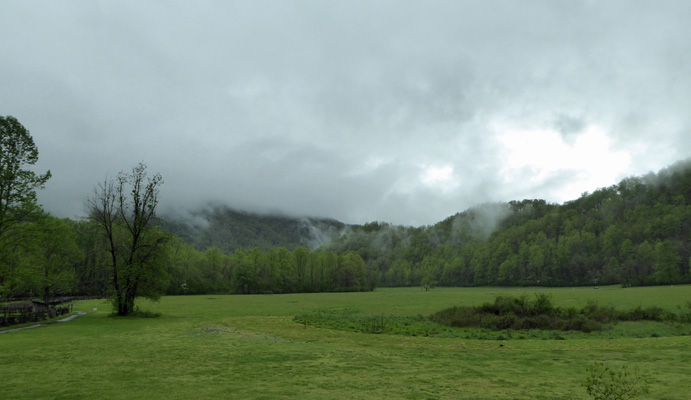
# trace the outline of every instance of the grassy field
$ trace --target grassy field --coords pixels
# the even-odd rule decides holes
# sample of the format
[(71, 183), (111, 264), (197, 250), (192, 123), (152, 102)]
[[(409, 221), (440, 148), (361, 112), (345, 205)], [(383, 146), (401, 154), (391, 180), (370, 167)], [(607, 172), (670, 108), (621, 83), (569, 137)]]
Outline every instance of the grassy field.
[(294, 316), (315, 310), (344, 309), (363, 316), (380, 315), (406, 316), (427, 315), (453, 305), (476, 305), (493, 300), (496, 295), (518, 295), (535, 291), (551, 293), (556, 306), (580, 306), (591, 300), (621, 308), (656, 305), (673, 311), (691, 301), (691, 286), (622, 289), (617, 287), (540, 289), (490, 288), (438, 288), (428, 292), (420, 289), (379, 289), (374, 292), (282, 295), (165, 297), (158, 303), (141, 303), (143, 310), (162, 313), (158, 318), (109, 318), (110, 308), (106, 302), (81, 301), (74, 308), (88, 314), (72, 321), (0, 335), (0, 369), (3, 399), (283, 399), (588, 399), (584, 385), (588, 366), (597, 361), (616, 368), (624, 364), (650, 373), (650, 392), (641, 399), (688, 399), (691, 392), (691, 336), (651, 337), (660, 326), (644, 327), (638, 337), (595, 337), (561, 340), (488, 340), (367, 334), (305, 326), (294, 322)]

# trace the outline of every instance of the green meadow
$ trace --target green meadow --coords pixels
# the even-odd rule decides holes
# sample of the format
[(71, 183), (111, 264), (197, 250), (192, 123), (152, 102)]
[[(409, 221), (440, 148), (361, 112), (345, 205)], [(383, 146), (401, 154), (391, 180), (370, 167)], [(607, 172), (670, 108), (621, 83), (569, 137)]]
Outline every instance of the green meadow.
[(589, 300), (623, 309), (654, 305), (672, 311), (683, 309), (691, 299), (691, 286), (633, 288), (605, 287), (596, 290), (592, 288), (438, 288), (427, 292), (418, 288), (378, 289), (374, 292), (271, 295), (215, 295), (164, 297), (158, 303), (140, 302), (141, 309), (161, 315), (155, 318), (111, 318), (109, 303), (102, 301), (78, 301), (73, 308), (88, 314), (64, 323), (0, 334), (0, 373), (3, 378), (1, 398), (6, 399), (420, 399), (589, 399), (584, 386), (588, 367), (597, 361), (615, 369), (624, 365), (647, 372), (650, 391), (640, 399), (688, 399), (691, 392), (691, 327), (677, 323), (629, 323), (609, 331), (557, 338), (513, 334), (508, 340), (416, 335), (372, 334), (316, 327), (294, 321), (296, 316), (314, 312), (347, 311), (350, 316), (424, 317), (448, 307), (489, 303), (498, 295), (550, 293), (555, 306), (584, 306)]

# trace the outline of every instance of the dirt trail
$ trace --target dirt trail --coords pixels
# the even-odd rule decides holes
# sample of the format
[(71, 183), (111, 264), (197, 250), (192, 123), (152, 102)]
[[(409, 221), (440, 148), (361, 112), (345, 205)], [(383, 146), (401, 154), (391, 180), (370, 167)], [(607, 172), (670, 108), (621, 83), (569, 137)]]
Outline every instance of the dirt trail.
[(12, 329), (0, 331), (0, 334), (4, 334), (6, 333), (19, 331), (29, 329), (45, 326), (51, 325), (55, 323), (59, 323), (66, 322), (70, 321), (78, 317), (87, 314), (84, 312), (77, 312), (70, 316), (66, 317), (51, 323), (43, 323), (30, 326)]

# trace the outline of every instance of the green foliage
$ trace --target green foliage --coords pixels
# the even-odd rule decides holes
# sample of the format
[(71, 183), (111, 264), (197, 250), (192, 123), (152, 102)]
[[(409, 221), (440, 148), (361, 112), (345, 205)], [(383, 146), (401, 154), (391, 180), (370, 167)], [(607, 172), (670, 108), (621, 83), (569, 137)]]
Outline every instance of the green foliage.
[(486, 204), (461, 212), (434, 225), (415, 228), (376, 223), (354, 228), (331, 243), (328, 248), (337, 252), (354, 251), (359, 253), (367, 265), (375, 265), (380, 269), (380, 286), (419, 286), (423, 280), (445, 286), (476, 286), (493, 285), (516, 286), (555, 286), (620, 284), (627, 286), (685, 283), (691, 282), (691, 268), (687, 268), (686, 261), (691, 259), (691, 159), (648, 176), (627, 178), (615, 185), (584, 194), (578, 199), (558, 205), (539, 200), (514, 201), (504, 204)]
[(38, 150), (28, 130), (12, 116), (6, 117), (0, 117), (0, 239), (15, 224), (20, 222), (27, 216), (37, 211), (36, 196), (35, 190), (43, 188), (46, 182), (51, 176), (50, 170), (40, 176), (25, 167), (33, 165), (38, 161)]
[(335, 252), (313, 251), (301, 246), (291, 251), (282, 247), (264, 251), (257, 247), (245, 250), (237, 250), (229, 255), (224, 254), (217, 247), (201, 252), (179, 239), (171, 242), (170, 251), (171, 263), (167, 266), (171, 279), (168, 294), (236, 293), (252, 294), (339, 291), (361, 291), (372, 290), (378, 285), (378, 272), (368, 268), (358, 253), (350, 252), (339, 255)]
[(25, 273), (25, 262), (19, 253), (23, 245), (20, 232), (22, 224), (37, 217), (41, 212), (36, 200), (36, 189), (42, 189), (51, 175), (50, 170), (40, 176), (27, 168), (38, 161), (38, 150), (28, 130), (12, 116), (0, 117), (0, 295), (11, 296), (22, 290), (23, 280)]
[(22, 258), (25, 264), (25, 276), (24, 283), (28, 289), (42, 297), (44, 304), (48, 304), (54, 296), (72, 293), (75, 287), (75, 274), (74, 265), (81, 256), (81, 252), (77, 245), (75, 232), (71, 228), (67, 221), (48, 216), (44, 216), (35, 222), (22, 225)]
[(74, 263), (74, 270), (76, 282), (75, 293), (83, 295), (106, 297), (109, 290), (109, 271), (108, 264), (110, 260), (107, 253), (102, 250), (108, 246), (104, 237), (100, 232), (97, 224), (87, 220), (77, 221), (67, 220), (66, 222), (74, 232), (75, 239), (80, 252), (80, 259)]
[(381, 314), (377, 315), (360, 315), (357, 310), (348, 308), (342, 309), (319, 309), (312, 312), (294, 317), (295, 322), (301, 325), (371, 334), (388, 334), (412, 336), (441, 336), (450, 331), (445, 327), (433, 322), (422, 316), (397, 316)]
[(680, 269), (681, 265), (681, 257), (676, 246), (668, 240), (658, 242), (655, 246), (655, 279), (658, 284), (670, 284), (679, 282), (681, 275)]
[(613, 369), (601, 363), (596, 363), (588, 368), (588, 376), (586, 379), (585, 386), (588, 394), (595, 400), (624, 400), (636, 398), (640, 394), (644, 394), (648, 392), (647, 381), (647, 374), (643, 374), (636, 367), (632, 372), (624, 365), (617, 369)]
[(531, 330), (529, 329), (590, 332), (599, 331), (611, 324), (621, 321), (639, 321), (643, 320), (654, 321), (685, 322), (688, 314), (668, 312), (656, 306), (644, 308), (639, 306), (629, 311), (620, 311), (611, 306), (602, 306), (593, 301), (588, 301), (586, 305), (580, 308), (572, 307), (562, 308), (553, 306), (550, 295), (543, 293), (535, 293), (535, 300), (531, 301), (527, 296), (516, 297), (506, 296), (497, 296), (493, 303), (485, 303), (480, 306), (452, 307), (433, 314), (430, 319), (439, 324), (452, 327), (476, 327), (498, 331), (509, 329), (514, 330)]

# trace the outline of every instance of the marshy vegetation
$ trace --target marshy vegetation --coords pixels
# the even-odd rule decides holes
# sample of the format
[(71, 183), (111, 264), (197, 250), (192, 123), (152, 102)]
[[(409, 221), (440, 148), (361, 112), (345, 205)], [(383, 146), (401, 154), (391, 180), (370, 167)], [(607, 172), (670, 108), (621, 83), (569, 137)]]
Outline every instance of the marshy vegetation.
[[(356, 309), (346, 308), (319, 309), (295, 317), (294, 321), (303, 325), (373, 334), (394, 334), (399, 335), (449, 337), (472, 339), (556, 339), (592, 337), (600, 338), (604, 335), (621, 337), (662, 336), (678, 336), (691, 335), (691, 301), (673, 311), (656, 306), (638, 306), (628, 309), (619, 309), (611, 305), (602, 305), (593, 300), (586, 301), (586, 305), (561, 307), (553, 303), (551, 294), (536, 292), (532, 300), (526, 293), (518, 297), (505, 295), (496, 296), (493, 302), (485, 302), (480, 305), (450, 307), (426, 316), (420, 314), (412, 316), (378, 314), (374, 315), (363, 315)], [(618, 323), (628, 323), (622, 326)]]
[(558, 307), (553, 304), (550, 294), (536, 293), (533, 301), (526, 295), (518, 297), (506, 296), (497, 296), (493, 303), (485, 303), (480, 306), (452, 307), (434, 314), (430, 318), (433, 322), (452, 327), (475, 327), (496, 330), (510, 329), (515, 330), (532, 330), (530, 329), (591, 332), (603, 330), (607, 325), (622, 321), (647, 321), (691, 323), (691, 306), (687, 303), (687, 310), (677, 313), (664, 310), (658, 306), (638, 307), (628, 310), (619, 310), (612, 306), (603, 306), (594, 301), (590, 301), (582, 307)]

